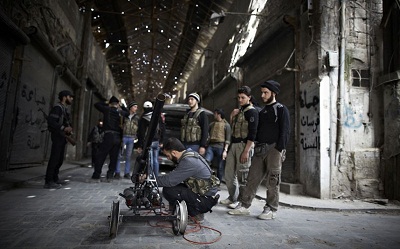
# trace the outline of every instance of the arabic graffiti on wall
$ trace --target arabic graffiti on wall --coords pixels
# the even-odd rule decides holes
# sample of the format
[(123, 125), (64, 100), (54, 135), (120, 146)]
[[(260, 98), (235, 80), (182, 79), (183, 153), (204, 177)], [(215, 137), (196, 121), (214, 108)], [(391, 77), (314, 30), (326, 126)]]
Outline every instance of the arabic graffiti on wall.
[(26, 135), (25, 143), (28, 148), (35, 150), (41, 148), (41, 139), (42, 133), (46, 128), (47, 123), (43, 112), (46, 108), (46, 101), (44, 96), (40, 94), (37, 88), (31, 88), (26, 85), (22, 86), (21, 96), (24, 103), (22, 107), (23, 111), (19, 113), (21, 115), (19, 119), (21, 121), (20, 128), (24, 130)]
[(300, 114), (301, 112), (300, 121), (300, 138), (301, 148), (304, 150), (315, 149), (320, 150), (319, 124), (320, 126), (319, 111), (319, 96), (311, 91), (309, 92), (306, 90), (301, 90), (300, 93), (300, 99), (299, 97), (300, 105)]

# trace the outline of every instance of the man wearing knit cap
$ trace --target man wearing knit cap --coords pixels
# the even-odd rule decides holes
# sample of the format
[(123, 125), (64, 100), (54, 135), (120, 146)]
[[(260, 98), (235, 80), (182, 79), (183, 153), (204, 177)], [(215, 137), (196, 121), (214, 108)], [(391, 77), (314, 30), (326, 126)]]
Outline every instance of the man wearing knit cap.
[(206, 149), (206, 145), (208, 137), (209, 123), (208, 118), (206, 114), (199, 106), (200, 102), (200, 98), (199, 94), (195, 93), (189, 94), (187, 99), (190, 110), (186, 113), (184, 117), (181, 121), (181, 140), (187, 149), (189, 148), (195, 151), (204, 156)]
[(250, 104), (251, 92), (250, 86), (242, 86), (237, 91), (237, 99), (240, 106), (239, 113), (232, 118), (231, 127), (232, 127), (231, 138), (231, 145), (227, 154), (225, 170), (225, 179), (229, 195), (227, 199), (221, 201), (220, 203), (226, 205), (231, 208), (235, 208), (238, 203), (237, 199), (241, 188), (245, 185), (248, 173), (251, 163), (251, 158), (253, 153), (254, 143), (256, 136), (258, 120), (258, 111)]
[[(165, 130), (165, 124), (163, 116), (161, 115), (158, 121), (158, 124), (150, 146), (151, 151), (152, 155), (152, 168), (155, 176), (158, 176), (159, 172), (159, 164), (158, 159), (161, 146), (162, 148), (162, 143), (164, 138)], [(138, 153), (141, 154), (145, 146), (145, 137), (149, 128), (151, 119), (153, 114), (153, 104), (149, 101), (145, 101), (143, 105), (143, 113), (140, 119), (138, 131)], [(139, 169), (135, 168), (133, 173), (137, 173)]]
[(59, 174), (59, 170), (63, 163), (64, 157), (65, 148), (67, 143), (66, 136), (72, 134), (73, 130), (71, 125), (70, 114), (68, 111), (67, 106), (71, 105), (73, 101), (74, 95), (68, 90), (64, 90), (58, 93), (58, 97), (60, 102), (54, 106), (51, 110), (47, 119), (48, 129), (51, 133), (51, 142), (52, 140), (51, 152), (46, 171), (45, 182), (44, 188), (51, 189), (56, 189), (61, 188), (60, 180), (58, 176)]
[(135, 114), (138, 108), (138, 104), (134, 101), (133, 101), (128, 104), (129, 116), (124, 118), (123, 127), (123, 133), (122, 142), (117, 163), (115, 172), (114, 177), (116, 179), (120, 179), (120, 169), (121, 159), (125, 153), (125, 158), (124, 179), (130, 179), (131, 161), (131, 156), (133, 151), (134, 145), (134, 141), (137, 137), (137, 133), (139, 122), (139, 115)]
[(118, 158), (118, 153), (120, 148), (122, 131), (121, 124), (122, 117), (129, 117), (129, 111), (124, 107), (120, 108), (119, 101), (115, 96), (112, 96), (108, 102), (101, 102), (95, 103), (95, 108), (103, 113), (103, 117), (104, 137), (103, 141), (100, 145), (99, 150), (96, 156), (94, 171), (90, 182), (100, 182), (100, 178), (102, 170), (102, 167), (108, 154), (110, 158), (110, 161), (107, 173), (107, 181), (111, 182), (115, 171)]
[(267, 187), (266, 202), (263, 212), (257, 218), (264, 220), (274, 219), (278, 210), (282, 163), (285, 158), (286, 146), (288, 142), (290, 133), (290, 118), (288, 108), (276, 101), (276, 96), (280, 91), (280, 84), (272, 80), (268, 80), (261, 84), (261, 96), (265, 106), (259, 113), (259, 120), (256, 139), (255, 153), (248, 177), (246, 186), (241, 189), (238, 199), (239, 203), (235, 209), (227, 212), (232, 215), (246, 215), (250, 214), (249, 208), (260, 184), (266, 178)]

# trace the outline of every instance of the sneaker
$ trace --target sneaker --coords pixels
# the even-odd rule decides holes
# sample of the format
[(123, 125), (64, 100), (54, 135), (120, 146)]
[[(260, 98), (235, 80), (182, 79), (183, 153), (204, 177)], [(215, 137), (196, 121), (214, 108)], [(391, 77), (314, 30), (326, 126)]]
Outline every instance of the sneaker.
[(241, 204), (241, 203), (237, 201), (238, 202), (234, 202), (228, 205), (229, 208), (234, 209), (239, 205)]
[(193, 222), (202, 223), (204, 222), (204, 213), (200, 213), (200, 214), (193, 216), (192, 215), (192, 219), (195, 221)]
[(120, 173), (115, 173), (113, 177), (115, 179), (119, 180), (121, 178)]
[(258, 219), (267, 220), (274, 219), (276, 216), (276, 211), (272, 211), (269, 206), (268, 208), (267, 206), (266, 206), (261, 214), (257, 217)]
[(129, 173), (128, 173), (124, 175), (124, 178), (127, 179), (131, 179), (131, 177)]
[(48, 182), (50, 183), (46, 183), (44, 186), (45, 189), (58, 189), (62, 187), (62, 185), (60, 184), (58, 184), (54, 182)]
[(228, 205), (234, 203), (228, 198), (219, 202), (221, 203), (219, 204)]
[(250, 214), (250, 210), (247, 208), (238, 205), (237, 208), (236, 208), (232, 210), (228, 211), (228, 214), (233, 215), (248, 215)]

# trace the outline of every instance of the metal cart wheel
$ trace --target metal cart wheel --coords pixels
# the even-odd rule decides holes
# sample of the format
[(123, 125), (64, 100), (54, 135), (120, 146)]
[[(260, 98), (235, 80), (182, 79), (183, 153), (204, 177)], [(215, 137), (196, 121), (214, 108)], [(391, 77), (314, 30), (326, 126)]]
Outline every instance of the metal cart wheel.
[(120, 201), (114, 202), (114, 200), (112, 206), (111, 210), (109, 226), (109, 235), (111, 238), (115, 238), (117, 234), (118, 229), (119, 217), (120, 210), (119, 205)]
[(181, 203), (177, 202), (175, 208), (174, 215), (176, 215), (176, 220), (173, 221), (173, 231), (175, 235), (184, 234), (185, 231), (187, 226), (188, 220), (188, 215), (187, 206), (185, 201), (184, 201), (179, 202)]

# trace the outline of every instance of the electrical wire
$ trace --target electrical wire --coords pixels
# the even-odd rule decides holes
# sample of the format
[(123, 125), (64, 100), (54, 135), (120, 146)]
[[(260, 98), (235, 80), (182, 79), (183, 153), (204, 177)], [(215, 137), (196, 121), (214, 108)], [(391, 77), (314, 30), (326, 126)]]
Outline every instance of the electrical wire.
[[(202, 225), (196, 218), (188, 216), (194, 224), (188, 224), (194, 228), (188, 229), (190, 230), (186, 229), (185, 233), (183, 234), (183, 238), (187, 241), (193, 244), (204, 245), (212, 244), (220, 240), (222, 236), (222, 232), (214, 228), (207, 226)], [(217, 233), (217, 237), (214, 239), (210, 241), (195, 241), (191, 239), (188, 238), (188, 236), (206, 229), (213, 231)], [(147, 224), (151, 227), (168, 228), (172, 228), (172, 224), (168, 221), (158, 221), (155, 223), (148, 221), (147, 220)], [(170, 213), (166, 212), (161, 212), (161, 216), (166, 216), (171, 215)], [(144, 215), (150, 215), (154, 212), (150, 211), (147, 211), (142, 213)]]
[[(199, 221), (192, 217), (191, 218), (194, 223), (195, 223), (195, 227), (191, 230), (193, 231), (186, 232), (184, 233), (183, 238), (187, 241), (193, 244), (204, 245), (208, 244), (212, 244), (220, 240), (222, 236), (222, 232), (221, 232), (218, 230), (208, 226), (205, 226), (201, 225)], [(210, 241), (195, 241), (188, 238), (187, 235), (197, 232), (201, 231), (202, 229), (206, 229), (214, 231), (219, 235), (214, 239)]]

